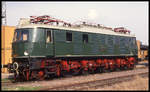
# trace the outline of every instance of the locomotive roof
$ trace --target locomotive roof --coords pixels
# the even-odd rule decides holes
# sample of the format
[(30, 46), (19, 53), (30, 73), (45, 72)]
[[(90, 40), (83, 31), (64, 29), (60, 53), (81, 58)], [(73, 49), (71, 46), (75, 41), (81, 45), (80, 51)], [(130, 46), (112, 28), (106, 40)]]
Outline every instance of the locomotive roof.
[(38, 27), (49, 28), (58, 29), (62, 29), (68, 31), (66, 30), (71, 31), (77, 31), (82, 32), (95, 33), (106, 34), (111, 35), (124, 36), (131, 37), (135, 37), (135, 35), (127, 34), (119, 33), (115, 32), (111, 29), (109, 29), (101, 27), (98, 28), (89, 26), (85, 26), (83, 25), (79, 27), (67, 27), (59, 26), (44, 24), (28, 24), (23, 26), (17, 27), (20, 28), (34, 28)]

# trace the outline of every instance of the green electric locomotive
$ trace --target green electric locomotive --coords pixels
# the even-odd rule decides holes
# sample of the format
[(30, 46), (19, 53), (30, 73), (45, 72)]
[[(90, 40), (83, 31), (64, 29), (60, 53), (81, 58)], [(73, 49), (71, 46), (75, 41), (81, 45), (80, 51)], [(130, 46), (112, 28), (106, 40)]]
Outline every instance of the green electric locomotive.
[[(85, 23), (78, 25), (73, 25), (60, 21), (53, 20), (46, 22), (51, 24), (47, 24), (42, 21), (42, 23), (35, 22), (33, 23), (30, 19), (30, 23), (23, 24), (16, 29), (14, 35), (12, 46), (12, 52), (13, 62), (11, 66), (10, 64), (9, 70), (14, 73), (15, 80), (17, 79), (26, 80), (30, 80), (36, 78), (41, 80), (52, 75), (59, 76), (64, 76), (69, 74), (73, 75), (80, 74), (100, 72), (103, 72), (108, 70), (113, 71), (117, 69), (133, 69), (136, 62), (137, 52), (136, 37), (132, 35), (126, 30), (122, 28), (114, 29), (106, 27), (99, 25), (89, 25)], [(59, 25), (60, 22), (66, 25)], [(54, 21), (57, 25), (53, 25)]]

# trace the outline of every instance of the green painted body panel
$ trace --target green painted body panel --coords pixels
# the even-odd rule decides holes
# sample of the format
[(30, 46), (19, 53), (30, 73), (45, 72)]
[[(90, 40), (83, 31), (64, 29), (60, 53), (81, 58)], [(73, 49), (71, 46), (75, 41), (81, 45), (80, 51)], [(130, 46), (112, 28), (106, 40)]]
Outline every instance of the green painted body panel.
[(55, 55), (72, 55), (73, 53), (73, 44), (71, 43), (57, 42), (55, 44)]
[[(30, 33), (30, 40), (27, 42), (13, 42), (13, 54), (17, 54), (17, 56), (24, 56), (24, 51), (28, 51), (30, 56), (51, 56), (55, 57), (64, 56), (75, 56), (75, 55), (79, 56), (83, 56), (105, 55), (117, 55), (119, 56), (123, 54), (126, 55), (137, 55), (137, 48), (135, 37), (134, 40), (135, 42), (133, 42), (133, 37), (127, 37), (115, 36), (103, 34), (90, 33), (75, 31), (70, 31), (54, 29), (39, 28), (35, 30), (32, 30)], [(48, 43), (46, 43), (46, 31), (52, 31), (53, 38), (52, 42)], [(66, 41), (66, 32), (71, 32), (72, 34), (72, 41)], [(84, 34), (88, 34), (88, 43), (83, 43), (82, 39), (82, 35)]]
[(31, 44), (30, 48), (31, 46), (31, 48), (30, 52), (31, 50), (30, 56), (53, 56), (53, 43), (52, 42), (46, 43), (46, 31), (50, 31), (51, 30), (47, 29), (38, 28), (35, 33), (34, 32), (33, 30), (32, 34), (37, 34), (35, 36), (36, 40), (31, 42), (30, 46)]
[(14, 42), (16, 43), (12, 43), (12, 47), (13, 51), (12, 49), (12, 55), (19, 56), (24, 56), (24, 51), (28, 48), (29, 44), (26, 42)]
[[(137, 54), (136, 51), (137, 50), (136, 45), (130, 44), (133, 42), (128, 43), (126, 40), (132, 38), (130, 37), (125, 37), (109, 35), (102, 34), (90, 33), (78, 32), (72, 31), (68, 31), (70, 32), (72, 33), (72, 42), (66, 42), (66, 33), (67, 31), (63, 30), (54, 30), (55, 36), (54, 34), (55, 40), (55, 55), (56, 57), (60, 55), (63, 56), (79, 55), (83, 56), (90, 55), (118, 55), (118, 56), (122, 54), (127, 55), (131, 54), (135, 55)], [(83, 43), (82, 40), (82, 34), (88, 34), (88, 43)], [(135, 51), (132, 50), (135, 49)], [(119, 39), (119, 43), (118, 41)], [(132, 45), (132, 47), (130, 46)]]
[(84, 43), (86, 44), (82, 43), (82, 47), (83, 51), (82, 49), (82, 55), (91, 55), (92, 54), (91, 51), (91, 44), (89, 43)]
[(58, 55), (72, 55), (73, 53), (73, 46), (72, 42), (66, 42), (66, 31), (59, 30), (55, 30), (53, 31), (54, 33), (54, 40), (55, 48), (54, 46), (55, 50), (55, 56)]
[(73, 55), (82, 55), (83, 50), (82, 47), (83, 49), (82, 42), (82, 34), (78, 32), (73, 32), (73, 44), (72, 42), (73, 46), (73, 53), (74, 51)]
[(91, 37), (90, 41), (91, 45), (91, 54), (96, 55), (102, 54), (99, 52), (101, 52), (100, 49), (101, 45), (100, 47), (100, 42), (98, 38), (98, 34), (91, 34), (90, 37), (91, 35), (90, 39)]
[[(42, 42), (40, 43), (37, 42), (29, 44), (33, 46), (32, 47), (30, 51), (30, 56), (48, 56), (53, 55), (53, 51), (52, 46), (51, 44), (46, 44)], [(46, 49), (46, 47), (47, 47), (47, 48)]]

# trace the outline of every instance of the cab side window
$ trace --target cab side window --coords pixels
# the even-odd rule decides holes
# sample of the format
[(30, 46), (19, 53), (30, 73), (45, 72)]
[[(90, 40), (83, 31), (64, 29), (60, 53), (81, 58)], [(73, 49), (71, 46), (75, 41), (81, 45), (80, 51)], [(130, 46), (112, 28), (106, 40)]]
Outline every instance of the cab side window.
[(14, 33), (14, 37), (13, 41), (16, 42), (17, 40), (17, 32)]
[(21, 36), (21, 40), (23, 41), (27, 41), (29, 37), (28, 38), (29, 32), (27, 31), (22, 31)]
[(23, 34), (23, 41), (26, 41), (27, 39), (27, 34)]
[(51, 31), (46, 31), (46, 43), (48, 43), (52, 42), (52, 40)]

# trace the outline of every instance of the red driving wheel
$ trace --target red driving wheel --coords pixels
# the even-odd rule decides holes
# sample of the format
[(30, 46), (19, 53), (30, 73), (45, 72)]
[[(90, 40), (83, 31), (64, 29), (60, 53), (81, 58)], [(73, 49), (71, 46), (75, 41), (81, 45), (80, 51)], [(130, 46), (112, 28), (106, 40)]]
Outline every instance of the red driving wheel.
[(44, 78), (44, 71), (39, 71), (38, 74), (38, 79), (40, 80), (44, 80), (45, 76)]

